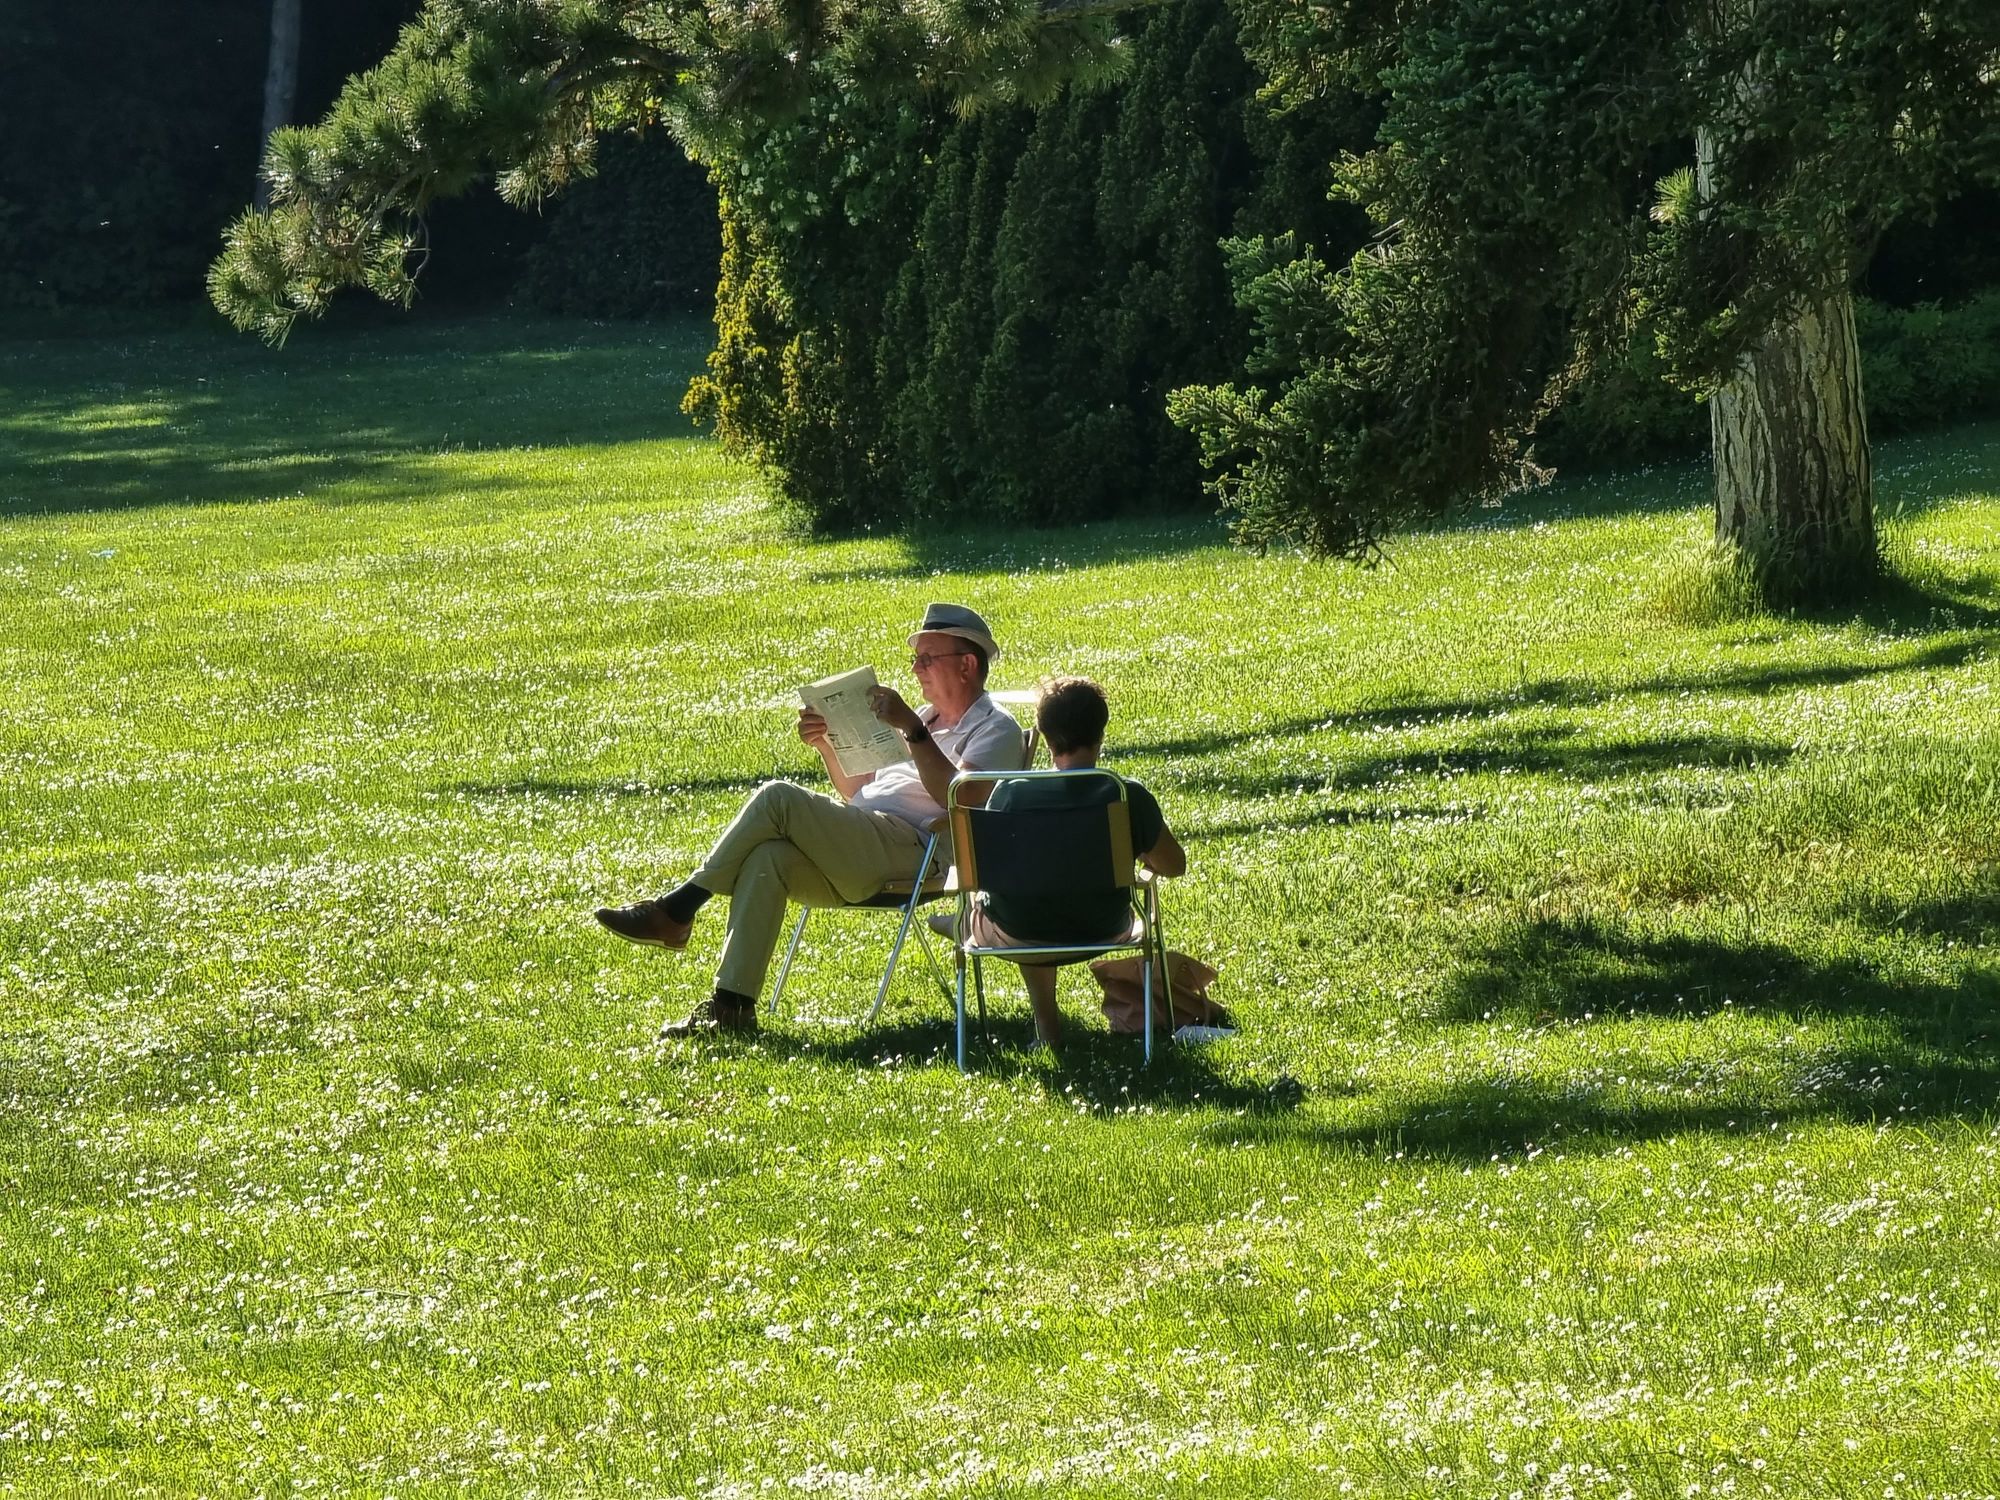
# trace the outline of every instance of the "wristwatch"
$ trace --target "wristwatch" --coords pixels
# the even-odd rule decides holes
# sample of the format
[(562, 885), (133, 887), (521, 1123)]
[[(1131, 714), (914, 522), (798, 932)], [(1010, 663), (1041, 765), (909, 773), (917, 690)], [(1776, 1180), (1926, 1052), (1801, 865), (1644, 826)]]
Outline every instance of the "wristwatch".
[(908, 745), (914, 748), (919, 745), (930, 742), (931, 736), (927, 727), (920, 721), (916, 726), (904, 732), (903, 737)]

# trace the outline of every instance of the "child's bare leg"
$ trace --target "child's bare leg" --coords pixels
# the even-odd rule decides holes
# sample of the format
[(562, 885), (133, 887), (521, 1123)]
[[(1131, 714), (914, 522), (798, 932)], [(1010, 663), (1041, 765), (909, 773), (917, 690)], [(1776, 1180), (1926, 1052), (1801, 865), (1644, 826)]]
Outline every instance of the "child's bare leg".
[(1053, 1050), (1061, 1044), (1062, 1020), (1057, 1001), (1057, 967), (1042, 965), (1021, 965), (1021, 972), (1028, 994), (1038, 1037)]

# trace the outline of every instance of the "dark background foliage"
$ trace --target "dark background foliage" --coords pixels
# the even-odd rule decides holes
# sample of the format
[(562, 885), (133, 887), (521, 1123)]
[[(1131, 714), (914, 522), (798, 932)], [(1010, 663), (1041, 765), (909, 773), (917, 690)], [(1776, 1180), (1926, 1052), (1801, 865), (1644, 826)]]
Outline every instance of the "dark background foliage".
[[(0, 309), (193, 304), (203, 301), (203, 278), (226, 226), (249, 202), (255, 182), (270, 24), (269, 0), (183, 0), (157, 5), (116, 4), (106, 0), (7, 0), (0, 19)], [(613, 141), (603, 154), (604, 180), (585, 183), (538, 218), (504, 206), (489, 187), (435, 205), (420, 307), (455, 309), (498, 302), (513, 292), (542, 310), (620, 317), (708, 307), (713, 288), (717, 235), (712, 195), (677, 147), (659, 141)], [(294, 121), (322, 117), (348, 77), (381, 61), (420, 0), (304, 0)], [(353, 298), (345, 317), (373, 306), (369, 298)]]
[(597, 150), (596, 175), (577, 184), (548, 207), (540, 234), (527, 246), (514, 285), (526, 305), (553, 314), (626, 319), (710, 310), (715, 293), (720, 236), (715, 192), (706, 175), (670, 137), (657, 133), (642, 137), (623, 135), (606, 138)]
[[(1202, 506), (1194, 445), (1165, 419), (1166, 392), (1191, 380), (1224, 378), (1242, 363), (1248, 326), (1232, 295), (1220, 243), (1228, 234), (1296, 227), (1350, 250), (1367, 234), (1361, 217), (1326, 200), (1330, 160), (1371, 128), (1365, 107), (1315, 105), (1281, 116), (1261, 102), (1222, 0), (1186, 0), (1151, 12), (1139, 25), (1131, 74), (1113, 90), (1070, 93), (1042, 109), (994, 109), (963, 122), (898, 106), (867, 111), (833, 99), (721, 167), (727, 239), (718, 306), (719, 348), (689, 402), (734, 446), (767, 466), (793, 508), (817, 527), (899, 526), (954, 517), (1039, 524)], [(822, 431), (830, 413), (841, 414), (839, 436)]]
[(247, 200), (256, 153), (266, 35), (258, 7), (240, 0), (189, 0), (173, 6), (137, 7), (98, 0), (14, 0), (0, 11), (0, 232), (0, 303), (33, 306), (149, 302), (197, 295), (222, 226)]
[[(1236, 305), (1220, 241), (1287, 232), (1337, 265), (1369, 234), (1353, 209), (1327, 201), (1331, 162), (1371, 141), (1378, 119), (1369, 101), (1337, 95), (1281, 106), (1244, 59), (1224, 0), (1183, 0), (1142, 15), (1131, 73), (1118, 87), (959, 119), (914, 105), (831, 97), (704, 169), (663, 133), (605, 139), (596, 173), (535, 216), (506, 209), (488, 187), (436, 206), (419, 310), (513, 303), (569, 316), (640, 317), (716, 309), (717, 351), (689, 400), (733, 446), (763, 464), (796, 513), (819, 528), (898, 527), (958, 516), (1036, 524), (1205, 506), (1192, 441), (1164, 417), (1170, 389), (1236, 377), (1250, 349), (1248, 312)], [(103, 0), (13, 0), (0, 14), (0, 310), (195, 303), (222, 229), (249, 201), (256, 163), (270, 10), (265, 0), (183, 0), (172, 6), (115, 6)], [(2000, 406), (2000, 194), (1975, 192), (1946, 204), (1934, 221), (1892, 225), (1867, 269), (1859, 319), (1871, 428), (1878, 434)], [(1625, 360), (1584, 383), (1539, 434), (1538, 458), (1571, 465), (1694, 452), (1707, 443), (1705, 409), (1667, 386), (1643, 337)], [(322, 116), (346, 78), (381, 59), (418, 0), (306, 0), (295, 120)], [(392, 316), (357, 295), (342, 315)]]

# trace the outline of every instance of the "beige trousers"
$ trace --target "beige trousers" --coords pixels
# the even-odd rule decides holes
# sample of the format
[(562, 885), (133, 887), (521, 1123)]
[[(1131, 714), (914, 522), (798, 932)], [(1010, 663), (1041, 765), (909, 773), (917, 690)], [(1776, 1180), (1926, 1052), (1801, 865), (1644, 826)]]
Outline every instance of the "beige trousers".
[(922, 854), (924, 835), (899, 818), (858, 808), (787, 782), (769, 782), (754, 792), (690, 880), (730, 901), (724, 945), (716, 979), (717, 987), (755, 998), (761, 994), (789, 901), (808, 906), (840, 906), (876, 894), (888, 881), (913, 877)]

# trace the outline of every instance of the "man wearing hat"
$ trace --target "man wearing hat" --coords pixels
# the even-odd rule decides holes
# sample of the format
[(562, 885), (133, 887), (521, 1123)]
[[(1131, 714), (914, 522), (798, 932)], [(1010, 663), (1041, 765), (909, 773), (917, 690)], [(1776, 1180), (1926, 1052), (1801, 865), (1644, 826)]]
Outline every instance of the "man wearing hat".
[(926, 708), (916, 709), (886, 685), (871, 689), (870, 704), (877, 718), (902, 735), (910, 749), (910, 759), (860, 777), (845, 775), (827, 738), (826, 721), (808, 709), (799, 715), (798, 733), (822, 758), (839, 800), (783, 781), (758, 788), (689, 880), (664, 897), (595, 912), (599, 923), (626, 940), (678, 950), (686, 947), (696, 914), (712, 895), (729, 897), (726, 934), (713, 994), (686, 1019), (663, 1028), (663, 1038), (704, 1031), (755, 1032), (755, 1009), (790, 900), (806, 905), (841, 905), (868, 898), (890, 881), (914, 877), (930, 822), (942, 816), (949, 782), (961, 770), (1015, 770), (1024, 764), (1020, 725), (984, 690), (987, 673), (1000, 651), (982, 618), (968, 607), (930, 604), (917, 631), (909, 637), (913, 668)]

